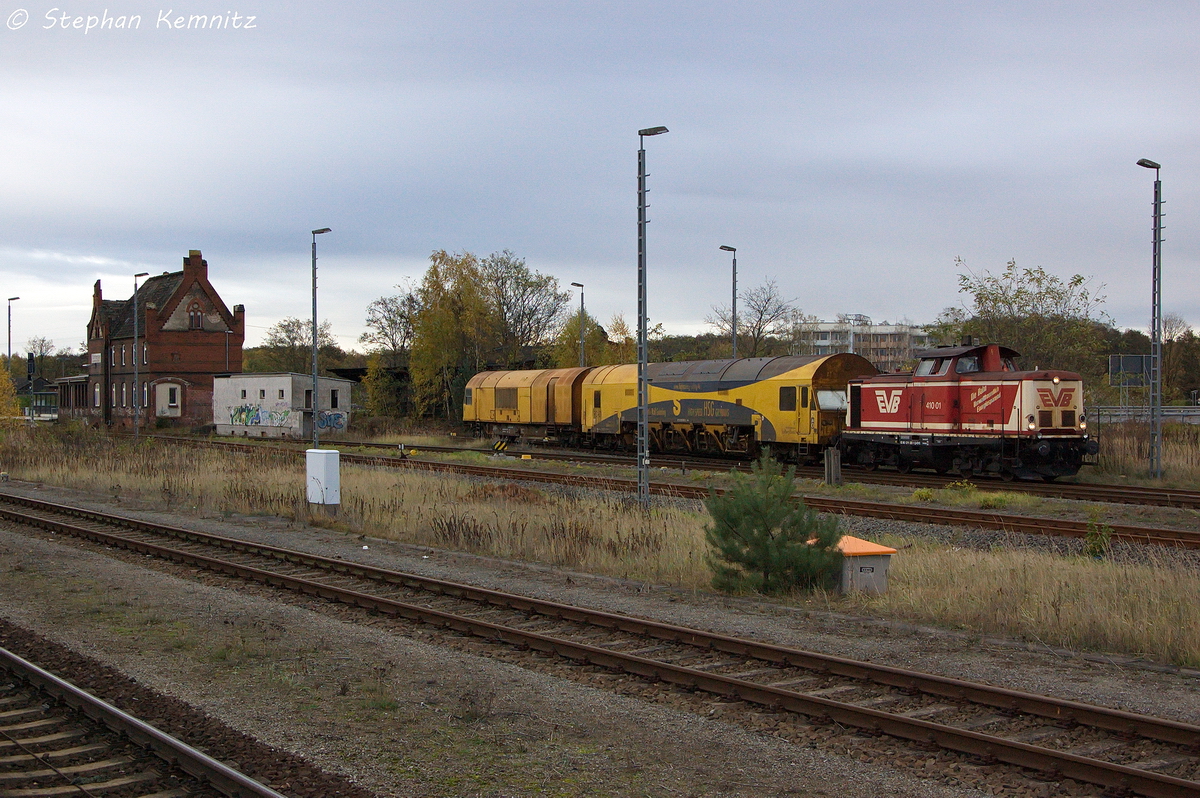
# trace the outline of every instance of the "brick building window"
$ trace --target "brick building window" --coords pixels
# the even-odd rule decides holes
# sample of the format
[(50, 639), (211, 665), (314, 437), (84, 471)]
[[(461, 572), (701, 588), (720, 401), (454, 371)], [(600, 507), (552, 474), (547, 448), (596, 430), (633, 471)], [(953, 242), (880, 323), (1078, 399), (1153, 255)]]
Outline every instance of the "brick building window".
[(170, 386), (168, 389), (168, 407), (174, 408), (179, 407), (179, 390), (177, 386)]
[(193, 302), (188, 310), (189, 328), (196, 330), (203, 329), (203, 313), (199, 303)]
[(147, 365), (148, 348), (147, 344), (143, 343), (142, 348), (142, 365)]
[(337, 409), (339, 406), (339, 389), (331, 389), (331, 396), (330, 405), (331, 409)]
[(111, 386), (112, 397), (111, 404), (115, 408), (117, 400), (117, 387), (114, 382)]
[(97, 382), (94, 386), (94, 405), (97, 409), (101, 406), (100, 391), (100, 386)]
[[(127, 394), (127, 388), (128, 384), (122, 381), (121, 386), (121, 406), (126, 408), (128, 399)], [(123, 350), (124, 353), (124, 347)]]
[(124, 366), (126, 365), (126, 346), (122, 344), (121, 349), (121, 365)]

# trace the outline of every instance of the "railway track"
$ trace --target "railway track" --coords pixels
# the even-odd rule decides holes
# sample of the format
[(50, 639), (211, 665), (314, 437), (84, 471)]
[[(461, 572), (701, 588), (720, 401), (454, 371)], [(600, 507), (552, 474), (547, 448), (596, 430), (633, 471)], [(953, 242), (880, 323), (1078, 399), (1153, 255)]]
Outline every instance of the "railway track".
[[(1085, 538), (1091, 530), (1087, 521), (948, 508), (935, 506), (856, 500), (797, 494), (810, 507), (822, 512), (922, 523), (958, 525), (1025, 534)], [(407, 458), (366, 455), (342, 452), (340, 458), (342, 463), (385, 468), (406, 468), (494, 479), (543, 483), (636, 493), (637, 483), (632, 479), (564, 474), (516, 468), (473, 465)], [(1105, 524), (1113, 540), (1178, 548), (1200, 548), (1200, 531), (1147, 527), (1123, 524)], [(651, 482), (651, 493), (670, 497), (702, 499), (710, 495), (710, 488), (662, 482)], [(249, 452), (263, 452), (264, 445), (183, 438), (165, 438), (171, 442)], [(273, 450), (300, 457), (304, 455), (302, 449), (275, 446)]]
[(89, 694), (7, 650), (0, 647), (0, 798), (41, 798), (111, 795), (169, 798), (228, 796), (235, 798), (285, 798), (281, 794), (228, 767), (197, 750)]
[[(972, 477), (987, 491), (1023, 493), (1051, 498), (1140, 505), (1200, 509), (1200, 491), (1170, 488), (1061, 482), (1051, 483), (1023, 481), (1007, 482), (991, 477)], [(902, 474), (894, 471), (869, 471), (861, 469), (847, 469), (852, 481), (868, 484), (908, 487), (944, 488), (963, 478), (925, 473)], [(514, 449), (508, 451), (515, 456), (528, 455), (533, 459), (634, 467), (634, 457), (619, 454), (587, 453), (548, 450), (544, 448)], [(674, 455), (655, 455), (652, 461), (655, 467), (700, 471), (726, 472), (734, 469), (748, 472), (750, 464), (744, 461), (681, 457)], [(423, 452), (450, 453), (473, 452), (488, 454), (492, 451), (469, 446), (447, 446), (417, 445), (413, 447)], [(345, 440), (338, 445), (396, 452), (398, 445)], [(823, 468), (800, 466), (796, 472), (798, 477), (817, 480), (824, 479)], [(167, 441), (194, 441), (198, 439), (175, 436), (145, 436)]]
[(494, 645), (539, 651), (582, 665), (597, 666), (648, 680), (727, 697), (778, 712), (798, 713), (814, 724), (837, 723), (1034, 770), (1054, 779), (1068, 778), (1134, 794), (1167, 798), (1200, 798), (1200, 727), (1167, 720), (774, 645), (377, 568), (370, 566), (0, 493), (0, 518), (265, 584), (480, 638)]

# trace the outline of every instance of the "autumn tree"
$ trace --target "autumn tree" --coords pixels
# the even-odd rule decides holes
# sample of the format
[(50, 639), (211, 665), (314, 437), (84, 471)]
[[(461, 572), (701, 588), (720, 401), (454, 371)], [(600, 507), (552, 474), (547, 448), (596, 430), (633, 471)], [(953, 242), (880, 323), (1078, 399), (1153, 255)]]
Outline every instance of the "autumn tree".
[(483, 291), (487, 302), (494, 315), (494, 329), (497, 335), (498, 361), (512, 367), (518, 367), (525, 362), (527, 350), (551, 343), (561, 328), (570, 294), (560, 289), (558, 279), (531, 270), (523, 260), (508, 250), (493, 253), (479, 263), (478, 267), (483, 280)]
[(397, 417), (401, 415), (401, 400), (402, 382), (384, 365), (382, 353), (376, 353), (369, 356), (368, 361), (367, 372), (362, 381), (365, 397), (363, 403), (368, 414), (372, 416), (387, 417)]
[[(769, 339), (784, 336), (796, 310), (790, 301), (785, 299), (774, 279), (768, 278), (762, 285), (741, 293), (737, 318), (737, 328), (739, 357), (754, 357), (770, 354)], [(712, 306), (712, 313), (705, 318), (706, 323), (728, 339), (732, 333), (733, 314), (729, 305)]]
[(0, 374), (0, 428), (10, 429), (18, 427), (23, 423), (14, 384), (7, 374)]
[[(548, 361), (554, 368), (570, 368), (579, 366), (580, 314), (577, 312), (567, 318), (551, 345)], [(586, 365), (591, 366), (603, 365), (606, 361), (609, 345), (608, 336), (596, 319), (585, 312), (583, 316), (584, 334), (584, 346)]]
[(1021, 353), (1025, 366), (1074, 370), (1093, 377), (1105, 373), (1102, 357), (1104, 346), (1103, 326), (1109, 321), (1100, 308), (1105, 301), (1102, 285), (1092, 288), (1090, 279), (1078, 274), (1064, 280), (1040, 267), (1019, 269), (1014, 259), (998, 274), (972, 272), (959, 257), (955, 264), (965, 271), (959, 275), (960, 292), (970, 295), (971, 303), (964, 316), (960, 333), (981, 341), (1009, 346)]
[(416, 318), (420, 308), (420, 302), (414, 289), (408, 286), (395, 286), (402, 289), (402, 293), (377, 298), (367, 306), (366, 331), (361, 334), (359, 340), (366, 345), (368, 352), (382, 356), (381, 366), (401, 366), (407, 363), (414, 336)]
[(418, 411), (438, 410), (448, 418), (456, 418), (461, 411), (463, 389), (470, 376), (482, 369), (487, 362), (495, 335), (495, 318), (484, 291), (484, 280), (478, 259), (468, 252), (451, 254), (440, 249), (431, 254), (429, 266), (417, 291), (420, 308), (416, 316), (410, 365), (415, 401)]

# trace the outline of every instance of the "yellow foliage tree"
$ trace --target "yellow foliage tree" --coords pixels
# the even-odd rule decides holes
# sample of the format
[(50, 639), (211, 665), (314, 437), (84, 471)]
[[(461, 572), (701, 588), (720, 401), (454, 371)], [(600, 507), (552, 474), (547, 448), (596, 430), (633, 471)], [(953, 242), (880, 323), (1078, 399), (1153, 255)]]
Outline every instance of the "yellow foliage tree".
[(447, 418), (456, 418), (461, 410), (463, 390), (468, 379), (486, 364), (495, 335), (496, 318), (482, 290), (483, 278), (478, 259), (470, 253), (450, 253), (440, 249), (431, 255), (429, 267), (418, 290), (420, 310), (416, 316), (410, 366), (415, 402), (421, 411), (432, 408), (441, 408)]
[(7, 428), (19, 427), (22, 423), (22, 419), (15, 388), (11, 377), (7, 374), (1, 374), (0, 379), (0, 426)]

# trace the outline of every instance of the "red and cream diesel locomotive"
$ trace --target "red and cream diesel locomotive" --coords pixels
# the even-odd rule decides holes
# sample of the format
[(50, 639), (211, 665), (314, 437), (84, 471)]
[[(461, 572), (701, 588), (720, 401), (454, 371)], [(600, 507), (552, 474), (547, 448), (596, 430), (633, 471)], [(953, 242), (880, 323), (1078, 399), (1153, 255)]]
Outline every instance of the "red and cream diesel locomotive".
[(1007, 479), (1052, 479), (1077, 473), (1086, 455), (1098, 453), (1098, 443), (1089, 436), (1083, 406), (1083, 384), (1080, 375), (1072, 372), (1046, 370), (1018, 371), (1014, 363), (1017, 351), (992, 344), (936, 348), (915, 353), (919, 363), (912, 373), (880, 375), (849, 380), (846, 423), (839, 443), (845, 463), (872, 468), (885, 464), (905, 473), (914, 467), (932, 468), (940, 473), (995, 474)]

